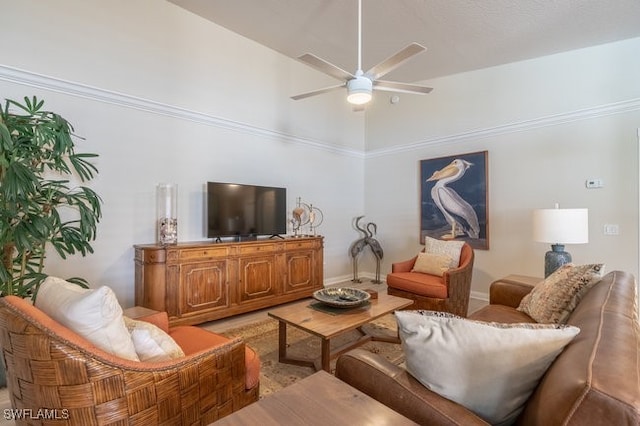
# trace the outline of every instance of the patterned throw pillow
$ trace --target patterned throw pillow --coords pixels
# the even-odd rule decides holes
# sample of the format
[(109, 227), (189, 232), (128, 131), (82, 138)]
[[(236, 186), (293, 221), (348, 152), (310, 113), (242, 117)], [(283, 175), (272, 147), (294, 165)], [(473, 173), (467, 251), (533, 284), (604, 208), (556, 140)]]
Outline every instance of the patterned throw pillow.
[(553, 361), (580, 331), (577, 327), (529, 323), (521, 324), (501, 324), (470, 320), (447, 313), (428, 311), (396, 311), (396, 315), (402, 346), (406, 356), (407, 371), (429, 389), (466, 407), (491, 424), (512, 424), (523, 409), (526, 402)]
[(158, 327), (153, 324), (147, 322), (124, 317), (124, 321), (127, 328), (131, 334), (131, 338), (140, 361), (153, 362), (158, 362), (183, 357), (185, 356), (184, 352), (170, 336)]
[(422, 273), (439, 276), (441, 276), (449, 269), (457, 266), (457, 262), (454, 262), (451, 256), (427, 253), (419, 253), (413, 268), (412, 271)]
[(425, 236), (425, 248), (424, 252), (431, 254), (444, 255), (450, 257), (455, 262), (454, 267), (458, 267), (460, 260), (460, 255), (462, 248), (464, 244), (464, 241), (448, 241), (440, 240)]
[(590, 264), (577, 266), (572, 264), (564, 264), (543, 281), (537, 284), (522, 300), (517, 309), (527, 314), (537, 322), (542, 323), (564, 324), (587, 291), (601, 279), (604, 273), (604, 264)]

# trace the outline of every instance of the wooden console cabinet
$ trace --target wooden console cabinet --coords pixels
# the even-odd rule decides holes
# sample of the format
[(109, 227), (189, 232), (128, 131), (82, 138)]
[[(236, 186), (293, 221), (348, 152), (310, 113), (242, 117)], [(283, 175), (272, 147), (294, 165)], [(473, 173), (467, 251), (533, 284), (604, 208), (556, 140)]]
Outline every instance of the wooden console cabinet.
[(323, 287), (323, 238), (313, 237), (275, 239), (228, 243), (198, 242), (164, 246), (153, 244), (135, 245), (135, 305), (169, 313), (170, 325), (196, 324), (268, 307), (310, 296), (314, 291)]

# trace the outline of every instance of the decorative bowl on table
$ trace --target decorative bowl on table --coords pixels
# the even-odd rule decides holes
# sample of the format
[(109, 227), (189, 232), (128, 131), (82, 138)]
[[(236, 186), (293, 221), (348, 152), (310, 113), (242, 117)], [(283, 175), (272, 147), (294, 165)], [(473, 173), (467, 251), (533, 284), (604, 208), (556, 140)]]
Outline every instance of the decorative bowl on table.
[(344, 308), (356, 307), (361, 305), (368, 301), (371, 295), (365, 291), (355, 288), (343, 287), (341, 288), (327, 288), (315, 291), (312, 296), (317, 300), (325, 304), (333, 307)]

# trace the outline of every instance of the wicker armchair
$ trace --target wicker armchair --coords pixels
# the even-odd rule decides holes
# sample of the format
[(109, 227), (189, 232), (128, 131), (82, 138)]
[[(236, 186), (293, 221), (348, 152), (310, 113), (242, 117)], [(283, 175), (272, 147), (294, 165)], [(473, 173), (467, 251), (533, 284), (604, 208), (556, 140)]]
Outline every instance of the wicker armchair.
[(216, 347), (191, 353), (182, 358), (154, 363), (129, 361), (100, 350), (67, 328), (61, 325), (23, 299), (8, 296), (0, 299), (0, 342), (7, 371), (7, 383), (13, 408), (30, 410), (30, 418), (15, 421), (18, 425), (44, 424), (52, 418), (33, 419), (35, 414), (44, 409), (49, 416), (56, 415), (56, 424), (67, 425), (203, 425), (208, 424), (245, 406), (258, 399), (259, 385), (247, 390), (245, 384), (245, 346), (241, 340), (235, 339)]
[(474, 252), (471, 246), (465, 242), (461, 252), (459, 266), (444, 273), (443, 277), (416, 272), (412, 272), (417, 256), (405, 261), (392, 264), (392, 272), (387, 275), (387, 290), (388, 294), (415, 300), (407, 309), (417, 309), (449, 312), (463, 317), (467, 317), (474, 259)]

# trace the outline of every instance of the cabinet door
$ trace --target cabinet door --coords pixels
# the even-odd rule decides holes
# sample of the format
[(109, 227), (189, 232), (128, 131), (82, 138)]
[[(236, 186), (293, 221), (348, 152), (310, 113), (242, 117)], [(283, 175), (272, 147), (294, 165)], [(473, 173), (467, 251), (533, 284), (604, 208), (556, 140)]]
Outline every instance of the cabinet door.
[(180, 265), (180, 291), (179, 291), (181, 314), (211, 310), (223, 309), (229, 306), (229, 295), (227, 281), (227, 260), (220, 260), (218, 261), (210, 261), (199, 263)]
[(317, 277), (316, 279), (314, 266), (315, 258), (315, 251), (311, 250), (303, 250), (299, 251), (287, 253), (285, 258), (286, 266), (286, 271), (284, 287), (284, 292), (288, 293), (300, 291), (307, 291), (313, 289), (316, 285)]
[(254, 300), (275, 295), (276, 289), (276, 259), (274, 255), (267, 255), (265, 256), (253, 256), (241, 258), (238, 263), (239, 268), (238, 275), (238, 280), (239, 302)]

